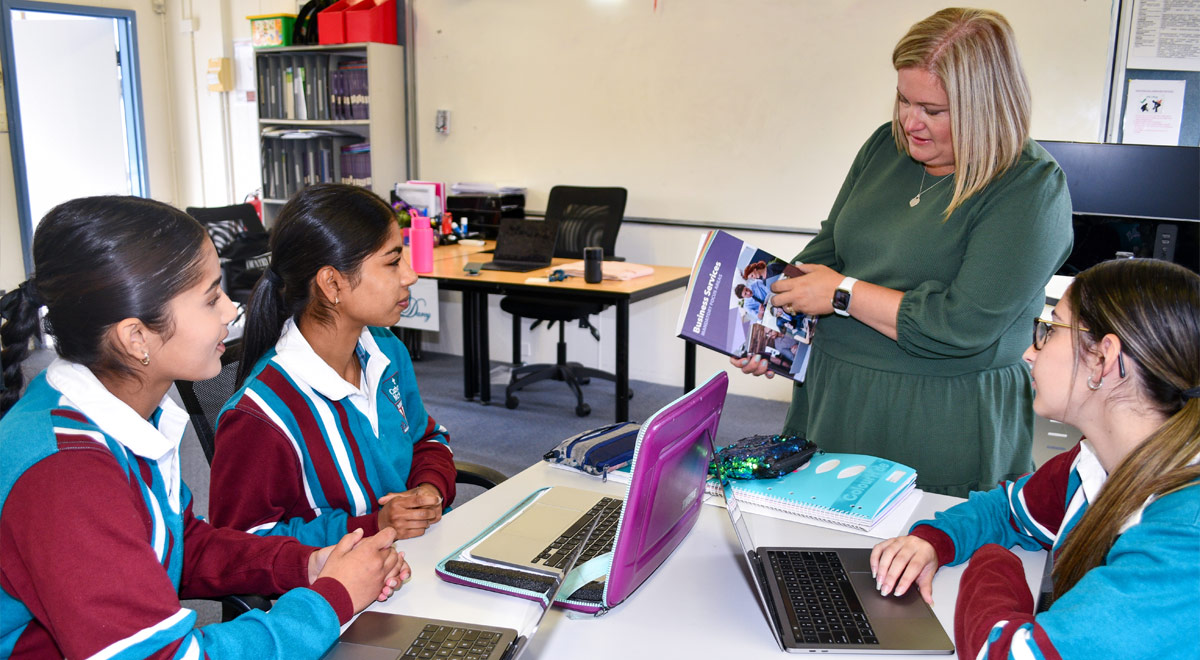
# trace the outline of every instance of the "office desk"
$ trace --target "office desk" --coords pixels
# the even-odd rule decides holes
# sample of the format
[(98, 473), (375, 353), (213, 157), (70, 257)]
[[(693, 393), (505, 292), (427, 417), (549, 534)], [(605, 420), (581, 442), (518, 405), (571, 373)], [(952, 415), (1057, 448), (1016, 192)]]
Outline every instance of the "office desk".
[[(703, 506), (695, 527), (663, 565), (624, 602), (601, 617), (572, 618), (559, 608), (550, 612), (526, 654), (526, 658), (621, 660), (648, 658), (784, 658), (763, 617), (739, 554), (739, 547), (725, 511), (716, 506)], [(372, 610), (512, 627), (520, 630), (530, 606), (526, 600), (444, 582), (433, 573), (436, 563), (461, 546), (539, 486), (563, 484), (624, 495), (625, 486), (537, 464), (451, 512), (420, 538), (398, 542), (413, 570), (413, 578), (388, 601), (371, 605)], [(869, 547), (878, 539), (747, 514), (756, 544)], [(962, 566), (942, 568), (934, 579), (934, 611), (952, 637), (954, 608)], [(1045, 553), (1017, 550), (1033, 593), (1039, 589)], [(927, 518), (961, 499), (925, 493), (912, 520)], [(873, 657), (865, 656), (838, 654), (838, 658)]]
[[(449, 246), (436, 249), (432, 272), (418, 275), (438, 280), (440, 288), (463, 292), (464, 396), (469, 399), (477, 396), (485, 404), (491, 401), (490, 362), (488, 335), (487, 298), (490, 294), (516, 294), (535, 295), (552, 293), (614, 306), (617, 318), (615, 387), (616, 401), (615, 421), (627, 421), (628, 415), (629, 369), (629, 304), (686, 286), (691, 272), (687, 267), (657, 266), (653, 275), (626, 281), (606, 281), (596, 284), (587, 284), (580, 278), (570, 278), (561, 282), (526, 283), (527, 278), (546, 277), (555, 267), (577, 260), (555, 258), (550, 267), (523, 273), (484, 270), (473, 277), (462, 270), (469, 261), (484, 262), (492, 260), (492, 253), (457, 251), (449, 248), (464, 248), (468, 246)], [(684, 341), (685, 359), (684, 390), (688, 391), (695, 386), (695, 346)]]

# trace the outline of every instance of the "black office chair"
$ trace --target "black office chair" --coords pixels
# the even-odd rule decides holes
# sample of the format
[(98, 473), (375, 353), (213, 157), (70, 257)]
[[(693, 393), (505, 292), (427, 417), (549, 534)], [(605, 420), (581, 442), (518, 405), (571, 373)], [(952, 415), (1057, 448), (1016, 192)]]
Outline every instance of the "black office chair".
[[(595, 339), (599, 341), (599, 332), (589, 321), (590, 315), (599, 313), (606, 307), (602, 304), (546, 294), (536, 297), (512, 295), (502, 298), (499, 307), (513, 315), (513, 369), (510, 382), (506, 389), (506, 407), (513, 410), (520, 404), (515, 392), (533, 383), (552, 378), (566, 382), (577, 398), (576, 414), (581, 417), (589, 415), (592, 409), (584, 401), (580, 385), (587, 384), (592, 377), (615, 381), (615, 375), (566, 360), (565, 322), (578, 321), (581, 327), (589, 330)], [(584, 247), (603, 247), (605, 259), (613, 259), (615, 244), (627, 198), (627, 189), (616, 187), (601, 188), (596, 187), (556, 186), (550, 190), (546, 213), (546, 219), (558, 218), (559, 226), (555, 257), (582, 259)], [(521, 318), (535, 319), (531, 330), (544, 321), (549, 326), (559, 322), (559, 335), (556, 364), (520, 364)]]
[[(236, 375), (242, 355), (242, 344), (239, 339), (228, 343), (221, 359), (222, 368), (219, 374), (211, 379), (195, 382), (178, 380), (175, 384), (189, 416), (206, 459), (210, 464), (214, 453), (215, 425), (220, 410), (236, 390)], [(488, 490), (508, 478), (497, 470), (477, 464), (456, 460), (456, 483), (477, 486)], [(268, 598), (257, 595), (222, 596), (222, 621), (228, 621), (252, 609), (270, 610), (271, 602)]]
[(231, 300), (241, 303), (247, 302), (255, 284), (269, 263), (270, 254), (268, 246), (269, 236), (254, 207), (249, 202), (221, 207), (186, 207), (186, 212), (206, 227), (221, 259), (222, 285)]

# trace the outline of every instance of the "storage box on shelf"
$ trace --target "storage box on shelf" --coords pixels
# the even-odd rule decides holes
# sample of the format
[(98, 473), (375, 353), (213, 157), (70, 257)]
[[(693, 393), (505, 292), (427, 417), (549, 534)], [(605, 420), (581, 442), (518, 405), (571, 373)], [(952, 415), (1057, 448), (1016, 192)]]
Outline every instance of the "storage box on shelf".
[(338, 181), (384, 190), (395, 182), (407, 180), (405, 123), (404, 52), (399, 45), (378, 43), (354, 43), (334, 45), (274, 48), (256, 54), (264, 212), (264, 219), (269, 227), (284, 202), (300, 188), (315, 182)]

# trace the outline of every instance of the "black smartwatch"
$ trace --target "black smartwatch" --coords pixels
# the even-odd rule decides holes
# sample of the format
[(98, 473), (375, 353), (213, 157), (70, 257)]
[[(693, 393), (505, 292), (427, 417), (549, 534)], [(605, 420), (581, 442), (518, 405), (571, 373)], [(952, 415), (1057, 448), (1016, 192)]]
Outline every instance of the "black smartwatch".
[(854, 285), (858, 280), (852, 277), (845, 277), (833, 294), (832, 306), (835, 313), (841, 316), (850, 316), (849, 307), (851, 302), (852, 292)]

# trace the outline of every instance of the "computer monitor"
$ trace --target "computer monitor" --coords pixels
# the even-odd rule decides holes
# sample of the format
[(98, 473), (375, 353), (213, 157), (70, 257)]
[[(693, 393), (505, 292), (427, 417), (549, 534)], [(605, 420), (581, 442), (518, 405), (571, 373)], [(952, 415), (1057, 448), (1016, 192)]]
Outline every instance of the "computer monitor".
[(1124, 144), (1038, 141), (1055, 158), (1066, 175), (1073, 206), (1074, 249), (1058, 274), (1073, 275), (1101, 261), (1118, 257), (1118, 253), (1170, 260), (1200, 273), (1200, 147), (1186, 147)]

